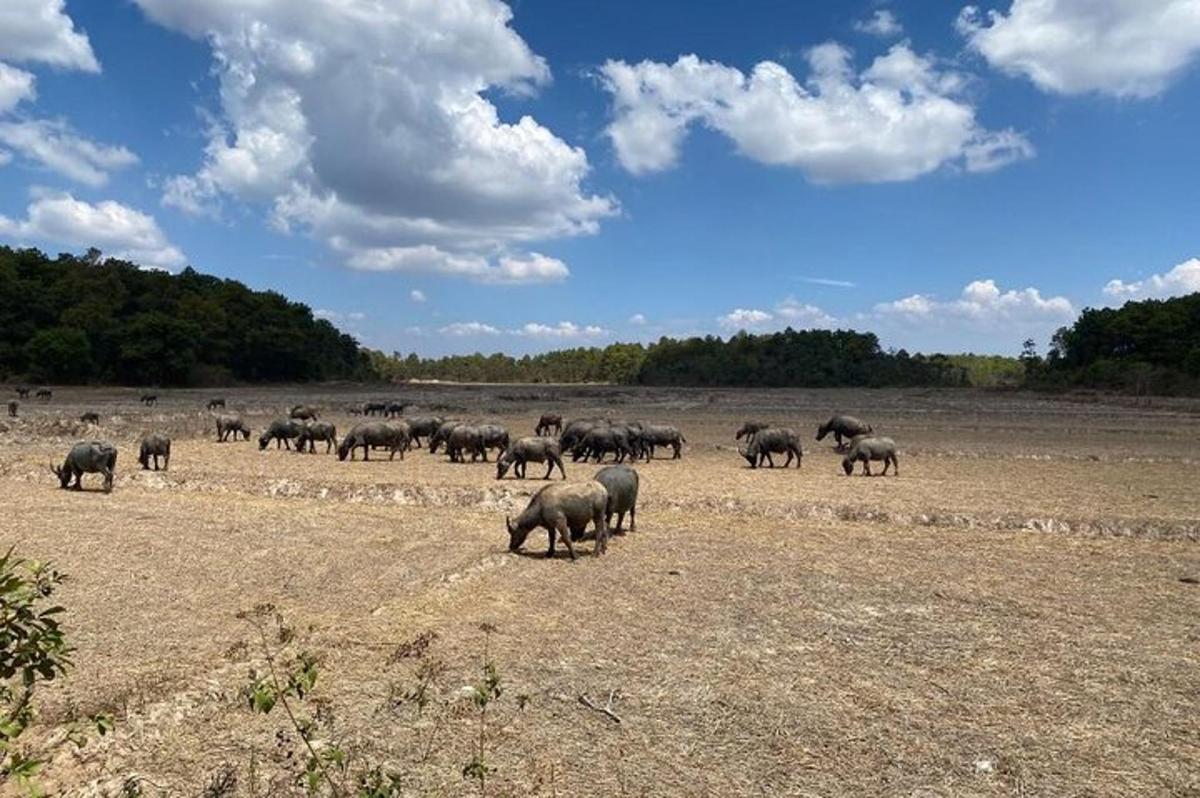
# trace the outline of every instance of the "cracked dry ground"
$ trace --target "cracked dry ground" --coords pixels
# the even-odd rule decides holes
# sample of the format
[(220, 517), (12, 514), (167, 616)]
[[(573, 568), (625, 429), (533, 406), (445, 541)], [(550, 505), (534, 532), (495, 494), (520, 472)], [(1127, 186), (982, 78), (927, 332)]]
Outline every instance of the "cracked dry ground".
[[(682, 459), (639, 466), (643, 480), (638, 532), (614, 539), (607, 557), (572, 562), (508, 554), (504, 522), (542, 482), (496, 481), (491, 465), (453, 465), (420, 449), (401, 462), (353, 462), (211, 441), (201, 392), (163, 393), (158, 408), (142, 409), (120, 391), (56, 390), (54, 405), (30, 408), (0, 434), (0, 530), (26, 556), (53, 560), (72, 577), (61, 593), (77, 668), (43, 695), (29, 744), (51, 755), (42, 786), (69, 794), (114, 795), (135, 774), (144, 794), (197, 795), (222, 771), (236, 775), (232, 795), (303, 794), (288, 779), (300, 747), (280, 713), (253, 716), (239, 693), (262, 655), (240, 610), (269, 601), (296, 632), (283, 654), (303, 648), (320, 659), (318, 687), (307, 705), (354, 756), (398, 770), (411, 794), (471, 794), (478, 789), (460, 776), (477, 740), (477, 720), (461, 688), (477, 680), (486, 622), (496, 627), (489, 644), (505, 690), (487, 717), (493, 795), (1195, 795), (1200, 779), (1200, 586), (1180, 579), (1200, 576), (1200, 494), (1195, 478), (1200, 417), (1188, 404), (1139, 408), (965, 392), (671, 391), (496, 386), (403, 388), (403, 396), (461, 417), (495, 418), (525, 434), (543, 408), (573, 415), (604, 413), (677, 423), (690, 441)], [(836, 454), (811, 440), (813, 428), (836, 407), (868, 417), (901, 445), (900, 478), (843, 478)], [(113, 494), (60, 492), (46, 467), (77, 437), (108, 437), (122, 449)], [(749, 471), (734, 450), (733, 429), (750, 416), (798, 427), (807, 448), (802, 470)], [(298, 388), (226, 392), (257, 430), (294, 399), (336, 408), (370, 397), (347, 390)], [(170, 473), (137, 471), (136, 439), (153, 428), (176, 437)], [(116, 715), (116, 733), (78, 749), (62, 738), (69, 719), (100, 710)], [(445, 666), (424, 712), (407, 698), (426, 660)], [(101, 412), (102, 429), (88, 431), (69, 421), (87, 408)], [(436, 636), (420, 657), (396, 650), (432, 631)], [(613, 708), (621, 724), (581, 705), (579, 695)], [(567, 464), (571, 480), (585, 479), (596, 467)], [(538, 532), (525, 549), (540, 556), (546, 539)], [(353, 420), (330, 413), (343, 431)]]

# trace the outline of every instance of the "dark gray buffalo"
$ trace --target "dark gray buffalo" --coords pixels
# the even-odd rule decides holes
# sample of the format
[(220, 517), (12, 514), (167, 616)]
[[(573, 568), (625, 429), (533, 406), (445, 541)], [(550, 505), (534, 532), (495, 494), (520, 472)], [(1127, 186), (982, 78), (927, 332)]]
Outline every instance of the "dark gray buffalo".
[(299, 437), (302, 425), (291, 419), (276, 419), (270, 423), (267, 429), (259, 437), (258, 441), (260, 450), (265, 450), (271, 441), (275, 442), (277, 449), (282, 447), (291, 450), (290, 441)]
[(326, 443), (326, 454), (337, 447), (336, 426), (329, 422), (318, 422), (303, 425), (296, 440), (295, 451), (299, 453), (308, 452), (315, 453), (315, 443), (320, 440)]
[(159, 470), (159, 457), (163, 458), (162, 470), (168, 470), (169, 466), (171, 446), (171, 439), (164, 434), (152, 433), (143, 437), (140, 446), (138, 460), (144, 470), (150, 469), (152, 459), (153, 463), (153, 470)]
[(217, 415), (216, 420), (217, 436), (218, 442), (225, 442), (231, 435), (235, 443), (240, 434), (247, 442), (250, 438), (251, 431), (245, 424), (240, 416), (235, 416)]
[(73, 489), (82, 490), (81, 480), (83, 473), (101, 473), (104, 478), (103, 488), (106, 493), (112, 490), (117, 454), (117, 450), (111, 443), (99, 441), (77, 442), (68, 453), (61, 467), (51, 466), (51, 470), (60, 479), (60, 487), (64, 489), (71, 487), (70, 482), (74, 479)]
[(19, 403), (15, 400), (10, 400), (8, 403), (8, 416), (14, 418), (18, 417), (18, 413)]
[(621, 462), (627, 457), (633, 458), (634, 451), (629, 441), (629, 433), (627, 428), (604, 425), (597, 425), (589, 430), (582, 439), (572, 450), (572, 459), (576, 462), (593, 458), (598, 462), (602, 461), (607, 454), (613, 454), (615, 462)]
[(374, 421), (356, 424), (342, 440), (337, 449), (338, 459), (343, 462), (348, 456), (354, 461), (354, 450), (359, 447), (363, 448), (364, 461), (369, 461), (370, 450), (375, 446), (389, 449), (389, 460), (393, 460), (396, 453), (400, 452), (402, 460), (409, 441), (403, 436), (403, 430), (382, 421)]
[(460, 426), (464, 426), (464, 422), (451, 420), (453, 421), (443, 421), (428, 439), (428, 452), (435, 455), (440, 447), (445, 445), (454, 429)]
[(218, 397), (209, 400), (207, 404), (207, 409), (211, 411), (218, 408), (225, 409), (226, 407), (226, 399)]
[(654, 457), (656, 447), (663, 446), (670, 446), (673, 451), (672, 459), (680, 459), (682, 446), (687, 441), (678, 428), (668, 425), (646, 425), (643, 429), (643, 439), (649, 450), (648, 459)]
[(741, 440), (744, 436), (748, 439), (752, 437), (759, 432), (771, 426), (768, 423), (755, 421), (747, 421), (736, 431), (735, 440)]
[(489, 449), (497, 449), (497, 457), (506, 450), (510, 443), (510, 436), (508, 431), (504, 426), (496, 424), (483, 424), (478, 427), (480, 439), (480, 445), (484, 461), (487, 462), (487, 454)]
[(511, 466), (516, 477), (522, 479), (526, 478), (526, 466), (527, 462), (548, 463), (547, 471), (543, 479), (549, 479), (555, 466), (559, 469), (562, 479), (566, 479), (565, 470), (558, 441), (547, 437), (523, 437), (513, 442), (497, 460), (497, 480), (502, 479)]
[(624, 517), (628, 512), (630, 521), (629, 531), (636, 531), (636, 509), (639, 487), (639, 475), (633, 468), (623, 465), (613, 465), (600, 469), (593, 478), (605, 487), (608, 497), (606, 508), (606, 525), (611, 526), (613, 514), (617, 515), (617, 525), (614, 531), (620, 534), (623, 530)]
[(301, 421), (314, 421), (318, 420), (318, 411), (315, 406), (299, 404), (292, 407), (289, 412), (289, 418)]
[(559, 414), (554, 414), (546, 413), (541, 415), (539, 420), (535, 428), (535, 435), (540, 436), (553, 434), (560, 435), (563, 428), (563, 417)]
[(889, 466), (893, 466), (893, 475), (898, 477), (898, 462), (895, 443), (891, 438), (868, 435), (856, 437), (851, 441), (842, 463), (843, 470), (848, 477), (852, 474), (855, 462), (861, 461), (863, 465), (862, 475), (867, 476), (872, 476), (869, 463), (873, 461), (882, 461), (884, 465), (881, 475), (886, 477)]
[(422, 447), (421, 441), (422, 437), (427, 439), (433, 436), (444, 422), (443, 418), (436, 416), (409, 416), (402, 419), (408, 424), (412, 442), (417, 449)]
[(48, 401), (52, 398), (53, 392), (51, 389), (46, 388), (42, 388), (37, 390), (35, 394), (36, 398), (46, 401)]
[(100, 417), (98, 413), (91, 411), (82, 414), (78, 419), (83, 423), (88, 424), (99, 425), (100, 421)]
[(820, 441), (829, 434), (833, 433), (836, 444), (836, 450), (842, 450), (848, 445), (850, 440), (856, 436), (869, 434), (873, 432), (873, 427), (852, 416), (836, 414), (827, 422), (821, 425), (818, 429), (816, 440)]
[(739, 453), (749, 462), (751, 468), (758, 468), (765, 461), (771, 468), (775, 467), (771, 454), (787, 454), (787, 459), (783, 467), (787, 468), (795, 458), (797, 470), (801, 467), (802, 453), (799, 437), (792, 428), (766, 428), (753, 435), (745, 448), (739, 449)]
[(450, 431), (445, 443), (446, 452), (451, 462), (465, 463), (465, 455), (470, 454), (472, 464), (481, 456), (486, 462), (486, 452), (483, 447), (482, 440), (479, 427), (463, 424), (459, 424)]
[(606, 551), (608, 535), (606, 520), (608, 497), (606, 489), (599, 482), (591, 481), (584, 483), (557, 483), (546, 486), (535, 494), (526, 508), (515, 521), (505, 518), (510, 539), (509, 550), (515, 552), (519, 550), (532, 530), (540, 527), (547, 530), (549, 538), (547, 557), (554, 557), (556, 536), (565, 544), (572, 560), (576, 558), (573, 540), (581, 537), (589, 524), (594, 524), (596, 539), (594, 554), (598, 556)]
[(561, 446), (563, 451), (572, 451), (575, 447), (591, 429), (601, 422), (597, 419), (575, 419), (566, 424), (559, 438)]
[(156, 405), (158, 400), (157, 394), (143, 394), (140, 398), (141, 403), (147, 406)]
[(19, 398), (23, 399), (28, 397), (30, 393), (30, 388), (26, 386), (17, 386), (15, 390)]

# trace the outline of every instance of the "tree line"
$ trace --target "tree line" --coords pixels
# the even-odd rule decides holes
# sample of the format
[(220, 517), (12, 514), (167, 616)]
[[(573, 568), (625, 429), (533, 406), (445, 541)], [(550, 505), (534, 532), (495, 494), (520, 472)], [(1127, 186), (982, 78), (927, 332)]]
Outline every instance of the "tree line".
[(54, 383), (108, 383), (161, 386), (374, 378), (369, 357), (352, 337), (340, 332), (328, 322), (314, 318), (310, 309), (271, 291), (254, 291), (239, 282), (200, 274), (189, 268), (177, 275), (144, 269), (125, 261), (101, 259), (95, 250), (83, 257), (65, 254), (52, 259), (37, 250), (0, 247), (0, 375)]

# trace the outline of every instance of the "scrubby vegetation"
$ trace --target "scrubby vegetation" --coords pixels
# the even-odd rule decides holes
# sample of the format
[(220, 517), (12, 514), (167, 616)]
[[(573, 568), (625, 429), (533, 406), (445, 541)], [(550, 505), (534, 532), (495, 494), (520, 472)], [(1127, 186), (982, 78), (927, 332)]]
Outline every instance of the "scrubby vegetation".
[(291, 302), (278, 293), (254, 291), (239, 282), (203, 275), (189, 268), (177, 275), (142, 269), (128, 262), (62, 255), (53, 260), (37, 250), (0, 247), (0, 374), (23, 375), (32, 380), (59, 383), (115, 383), (135, 385), (180, 385), (218, 383), (364, 379), (371, 376), (368, 358), (353, 338), (340, 332), (327, 321), (315, 319), (307, 305)]

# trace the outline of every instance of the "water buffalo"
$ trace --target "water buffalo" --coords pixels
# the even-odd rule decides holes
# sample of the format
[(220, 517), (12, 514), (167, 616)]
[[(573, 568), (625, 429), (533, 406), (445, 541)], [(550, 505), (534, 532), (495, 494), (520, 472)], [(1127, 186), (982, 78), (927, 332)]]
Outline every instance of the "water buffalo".
[(403, 419), (409, 426), (411, 439), (416, 448), (421, 448), (421, 438), (429, 438), (434, 435), (444, 421), (440, 416), (410, 416)]
[(566, 423), (559, 438), (561, 446), (563, 451), (571, 451), (580, 442), (590, 429), (603, 422), (597, 419), (576, 419)]
[(250, 438), (251, 431), (245, 424), (240, 416), (235, 416), (217, 415), (216, 420), (217, 438), (218, 442), (224, 442), (232, 435), (234, 441), (236, 442), (240, 434), (247, 442)]
[(30, 388), (26, 386), (17, 386), (15, 390), (19, 398), (23, 399), (28, 398), (30, 392)]
[(783, 467), (787, 469), (794, 457), (797, 469), (801, 468), (802, 454), (799, 437), (792, 428), (766, 428), (759, 431), (751, 437), (746, 447), (739, 449), (739, 453), (749, 462), (751, 468), (757, 468), (765, 461), (770, 467), (775, 468), (771, 455), (775, 453), (787, 453), (787, 459)]
[(363, 413), (368, 416), (385, 415), (387, 410), (387, 404), (382, 402), (369, 402), (364, 404), (363, 409)]
[(318, 418), (318, 411), (314, 406), (298, 404), (292, 407), (289, 412), (289, 418), (301, 421), (316, 421)]
[(15, 400), (10, 400), (8, 403), (8, 416), (14, 418), (18, 417), (18, 413), (19, 403)]
[(563, 417), (559, 414), (544, 413), (541, 416), (535, 428), (535, 435), (540, 436), (552, 434), (559, 435), (562, 433), (563, 425)]
[(303, 426), (291, 419), (276, 419), (270, 423), (267, 429), (259, 437), (258, 441), (260, 450), (265, 450), (271, 441), (275, 442), (277, 449), (281, 447), (291, 449), (290, 441), (298, 437)]
[(406, 406), (401, 402), (397, 401), (393, 401), (386, 404), (385, 415), (391, 418), (402, 416)]
[(565, 470), (562, 459), (560, 445), (556, 439), (544, 437), (523, 437), (513, 442), (497, 459), (497, 480), (502, 479), (511, 466), (515, 476), (522, 479), (526, 478), (526, 466), (527, 462), (548, 463), (548, 469), (543, 479), (549, 479), (555, 466), (560, 470), (562, 479), (566, 479)]
[(861, 461), (863, 465), (862, 475), (867, 476), (872, 476), (869, 465), (870, 461), (882, 461), (884, 465), (881, 475), (886, 477), (889, 465), (893, 467), (893, 475), (898, 476), (898, 460), (894, 441), (887, 437), (878, 437), (871, 435), (862, 435), (852, 439), (842, 462), (843, 470), (847, 476), (851, 476), (855, 461)]
[(509, 433), (504, 426), (496, 424), (483, 424), (478, 427), (480, 439), (480, 447), (483, 459), (486, 463), (488, 449), (496, 449), (498, 455), (508, 448), (510, 441)]
[(393, 426), (381, 421), (373, 421), (356, 424), (343, 438), (337, 449), (338, 459), (343, 462), (348, 456), (354, 461), (354, 450), (359, 447), (363, 449), (365, 461), (369, 461), (369, 454), (372, 447), (379, 446), (390, 450), (389, 460), (393, 460), (396, 452), (400, 452), (402, 460), (409, 441), (403, 437), (403, 430), (397, 426)]
[(473, 464), (481, 456), (486, 463), (486, 451), (483, 447), (482, 439), (479, 427), (463, 424), (459, 424), (451, 430), (445, 441), (446, 452), (451, 462), (465, 463), (465, 455), (469, 453)]
[(572, 450), (572, 459), (576, 462), (593, 458), (598, 462), (602, 461), (605, 455), (612, 453), (616, 462), (621, 462), (627, 457), (633, 457), (633, 451), (630, 445), (627, 428), (604, 425), (597, 425), (588, 431)]
[(636, 508), (639, 486), (639, 475), (633, 468), (623, 465), (613, 465), (600, 469), (593, 478), (605, 487), (608, 497), (606, 508), (606, 525), (611, 527), (612, 515), (617, 514), (617, 525), (614, 531), (618, 533), (622, 532), (625, 513), (629, 514), (630, 524), (629, 531), (636, 531)]
[(226, 399), (217, 397), (219, 398), (211, 398), (207, 404), (207, 409), (210, 411), (218, 408), (225, 409), (226, 407)]
[(171, 439), (163, 434), (153, 433), (147, 435), (142, 439), (139, 452), (138, 460), (144, 470), (149, 470), (151, 458), (153, 462), (153, 470), (159, 470), (159, 457), (163, 458), (162, 470), (169, 470)]
[(35, 394), (36, 398), (46, 401), (48, 401), (52, 398), (53, 392), (51, 389), (45, 388), (39, 388)]
[(821, 425), (818, 429), (816, 440), (820, 441), (829, 434), (833, 433), (836, 444), (836, 450), (843, 450), (853, 437), (872, 433), (873, 429), (871, 425), (865, 423), (854, 417), (839, 414), (835, 414), (829, 421)]
[(112, 488), (117, 457), (117, 450), (111, 443), (99, 441), (77, 442), (68, 453), (61, 467), (50, 466), (51, 470), (60, 479), (60, 488), (67, 489), (74, 478), (74, 490), (82, 490), (81, 479), (84, 473), (101, 473), (104, 478), (104, 492), (111, 492)]
[(313, 422), (302, 426), (296, 440), (295, 452), (300, 453), (307, 451), (311, 453), (315, 452), (315, 441), (322, 441), (326, 443), (326, 454), (337, 447), (336, 426), (328, 422)]
[(82, 423), (97, 425), (100, 423), (100, 418), (99, 414), (93, 411), (82, 413), (79, 419)]
[(644, 444), (649, 448), (648, 458), (653, 458), (655, 453), (655, 446), (670, 446), (673, 450), (673, 459), (680, 459), (682, 446), (687, 441), (682, 434), (676, 427), (667, 425), (646, 425), (643, 429)]
[(149, 406), (157, 404), (158, 398), (156, 394), (143, 394), (140, 398), (140, 402), (144, 405)]
[(557, 483), (546, 486), (535, 494), (526, 508), (515, 521), (506, 517), (510, 551), (517, 552), (524, 543), (530, 531), (539, 527), (546, 529), (549, 537), (548, 557), (554, 557), (556, 536), (562, 540), (572, 560), (576, 558), (573, 540), (581, 537), (588, 524), (593, 524), (596, 532), (594, 554), (598, 556), (606, 551), (608, 534), (606, 519), (608, 495), (603, 485), (595, 481), (583, 483)]
[(770, 426), (768, 423), (753, 421), (747, 421), (736, 431), (735, 440), (740, 440), (744, 437), (750, 438), (761, 430), (766, 429)]
[(463, 426), (463, 422), (457, 421), (443, 421), (435, 431), (429, 438), (428, 443), (428, 451), (432, 454), (436, 454), (439, 447), (446, 443), (452, 431), (459, 426)]

